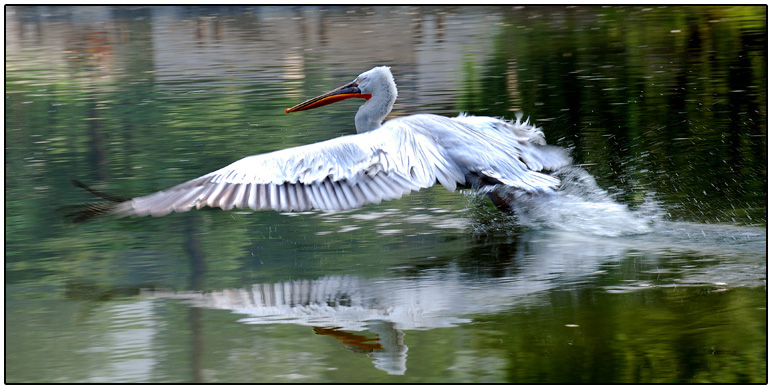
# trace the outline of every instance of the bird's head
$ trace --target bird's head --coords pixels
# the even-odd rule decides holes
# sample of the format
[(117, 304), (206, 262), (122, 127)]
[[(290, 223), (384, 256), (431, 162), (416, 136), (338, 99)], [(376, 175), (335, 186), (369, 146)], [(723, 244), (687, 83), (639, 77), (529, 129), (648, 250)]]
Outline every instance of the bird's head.
[(326, 105), (351, 98), (362, 98), (368, 101), (358, 109), (355, 118), (356, 131), (361, 133), (370, 131), (379, 128), (392, 108), (397, 96), (397, 89), (389, 67), (381, 65), (361, 74), (353, 81), (324, 94), (306, 101), (286, 110), (286, 113), (317, 108)]
[(385, 66), (379, 66), (360, 74), (355, 80), (333, 90), (321, 95), (305, 101), (290, 108), (286, 109), (286, 113), (313, 109), (351, 98), (362, 98), (369, 101), (373, 97), (383, 105), (388, 105), (388, 112), (395, 101), (397, 92), (395, 83), (389, 67)]
[(378, 97), (392, 97), (395, 99), (397, 92), (395, 81), (389, 67), (385, 66), (379, 66), (360, 74), (354, 82), (358, 81), (358, 87), (363, 94)]

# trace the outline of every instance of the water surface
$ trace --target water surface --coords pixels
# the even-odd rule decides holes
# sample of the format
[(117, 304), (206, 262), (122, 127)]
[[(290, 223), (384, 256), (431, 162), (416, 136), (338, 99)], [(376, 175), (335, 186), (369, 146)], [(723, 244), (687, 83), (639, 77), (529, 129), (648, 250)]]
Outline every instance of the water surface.
[[(603, 383), (762, 383), (767, 381), (767, 40), (766, 7), (10, 7), (6, 8), (5, 230), (6, 382), (171, 382)], [(55, 209), (91, 199), (67, 181), (76, 178), (104, 191), (126, 196), (143, 195), (209, 172), (242, 157), (354, 133), (352, 101), (287, 116), (283, 109), (340, 85), (375, 65), (390, 65), (400, 90), (392, 117), (427, 112), (453, 116), (461, 112), (512, 118), (520, 111), (544, 128), (548, 142), (569, 148), (576, 165), (560, 172), (564, 184), (557, 196), (519, 197), (513, 214), (501, 214), (485, 198), (435, 187), (394, 201), (342, 213), (289, 213), (204, 210), (158, 218), (108, 219), (77, 225), (66, 223)]]

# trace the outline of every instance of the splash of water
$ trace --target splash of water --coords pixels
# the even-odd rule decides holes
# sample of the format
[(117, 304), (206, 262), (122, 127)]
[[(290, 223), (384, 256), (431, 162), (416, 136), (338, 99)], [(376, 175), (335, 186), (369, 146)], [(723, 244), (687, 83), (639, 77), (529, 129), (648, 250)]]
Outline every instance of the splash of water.
[(532, 194), (518, 191), (505, 193), (510, 199), (515, 218), (520, 225), (536, 229), (547, 228), (578, 232), (586, 234), (611, 237), (649, 233), (653, 230), (654, 224), (662, 218), (663, 211), (652, 195), (647, 195), (644, 203), (635, 210), (631, 210), (627, 205), (619, 203), (605, 190), (600, 188), (593, 176), (580, 167), (571, 166), (557, 172), (563, 182), (556, 193)]

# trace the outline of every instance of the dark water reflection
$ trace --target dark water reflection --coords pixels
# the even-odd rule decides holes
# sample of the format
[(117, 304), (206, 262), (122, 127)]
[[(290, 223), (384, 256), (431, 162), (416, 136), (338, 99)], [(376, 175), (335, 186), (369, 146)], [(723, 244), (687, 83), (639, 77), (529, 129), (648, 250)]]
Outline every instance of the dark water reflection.
[[(767, 37), (765, 7), (646, 7), (10, 7), (6, 9), (6, 382), (607, 382), (765, 382), (767, 378), (766, 247), (767, 199)], [(500, 215), (484, 199), (433, 189), (353, 212), (291, 214), (200, 211), (154, 219), (107, 220), (75, 226), (62, 223), (54, 209), (89, 198), (67, 183), (73, 177), (122, 195), (145, 194), (210, 171), (246, 155), (318, 141), (353, 132), (353, 102), (293, 116), (283, 110), (381, 63), (391, 65), (401, 92), (392, 116), (426, 112), (454, 115), (459, 111), (512, 118), (520, 110), (544, 127), (549, 142), (568, 147), (581, 169), (568, 171), (561, 196), (548, 200), (524, 198), (515, 216)]]

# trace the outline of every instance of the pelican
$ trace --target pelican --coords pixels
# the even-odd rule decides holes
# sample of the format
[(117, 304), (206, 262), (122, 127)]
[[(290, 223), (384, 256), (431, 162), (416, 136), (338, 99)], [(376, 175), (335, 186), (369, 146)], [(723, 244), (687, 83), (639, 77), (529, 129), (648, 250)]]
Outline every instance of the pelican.
[(399, 198), (408, 193), (433, 186), (437, 182), (452, 192), (459, 187), (492, 191), (493, 187), (505, 187), (532, 193), (552, 192), (560, 183), (559, 179), (543, 172), (553, 171), (571, 162), (564, 149), (546, 144), (542, 130), (519, 117), (514, 121), (465, 115), (452, 118), (430, 114), (418, 114), (384, 121), (392, 109), (397, 97), (397, 88), (389, 67), (380, 66), (360, 74), (355, 80), (331, 91), (287, 109), (286, 113), (312, 109), (351, 98), (365, 99), (355, 116), (356, 133), (316, 143), (243, 158), (218, 170), (161, 191), (131, 199), (111, 196), (83, 187), (109, 201), (91, 205), (70, 215), (77, 221), (99, 215), (112, 214), (118, 216), (160, 216), (206, 206), (228, 210), (235, 208), (259, 210), (268, 209), (283, 212), (316, 209), (324, 211), (340, 211)]

